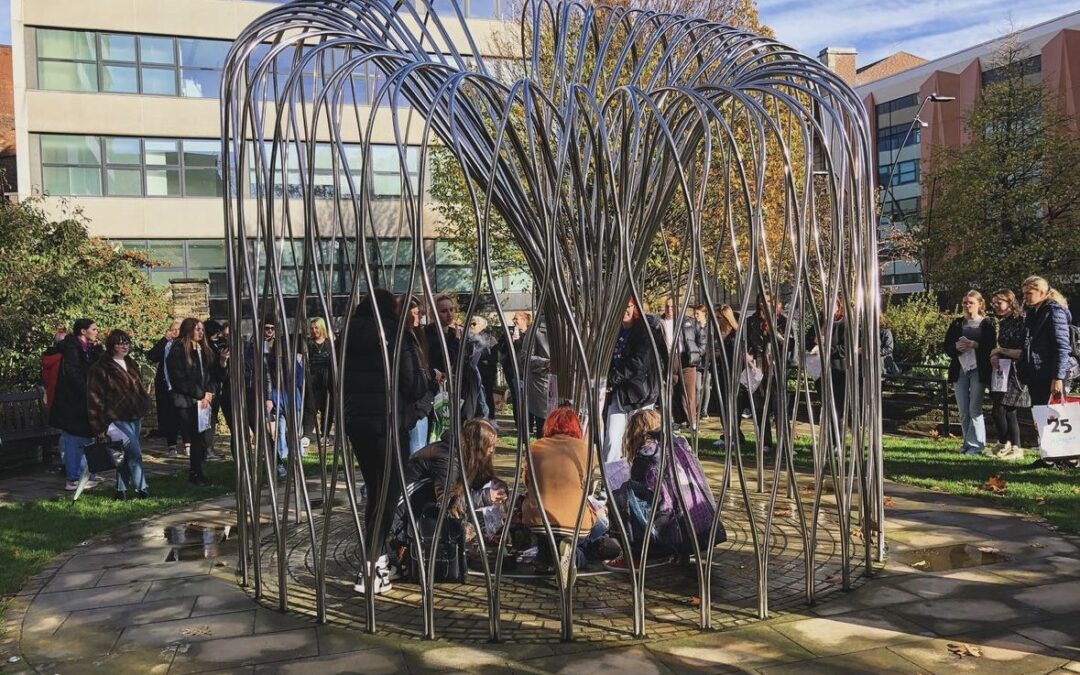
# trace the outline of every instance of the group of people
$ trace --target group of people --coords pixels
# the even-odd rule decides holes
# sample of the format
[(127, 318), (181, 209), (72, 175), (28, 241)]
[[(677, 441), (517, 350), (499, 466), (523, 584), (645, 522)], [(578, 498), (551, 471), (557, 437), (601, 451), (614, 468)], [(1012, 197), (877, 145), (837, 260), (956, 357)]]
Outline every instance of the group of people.
[[(1016, 409), (1046, 405), (1068, 393), (1071, 382), (1080, 377), (1080, 369), (1072, 338), (1072, 319), (1067, 300), (1042, 277), (1031, 276), (1021, 285), (1023, 305), (1011, 289), (1001, 289), (992, 294), (990, 305), (996, 318), (988, 317), (985, 298), (978, 290), (968, 290), (962, 301), (963, 314), (951, 323), (946, 333), (943, 348), (950, 357), (948, 380), (953, 384), (963, 437), (963, 452), (970, 454), (988, 454), (1011, 460), (1024, 460)], [(984, 397), (989, 387), (992, 404), (992, 414), (998, 437), (997, 445), (988, 445), (983, 411)], [(1039, 466), (1076, 467), (1079, 462), (1074, 458), (1049, 462), (1039, 459), (1034, 462)]]
[[(87, 317), (74, 321), (71, 333), (61, 334), (45, 355), (59, 355), (55, 387), (48, 401), (50, 425), (60, 430), (59, 445), (65, 468), (67, 491), (77, 490), (81, 481), (92, 488), (101, 480), (95, 475), (88, 475), (84, 448), (96, 442), (118, 444), (123, 447), (123, 459), (116, 470), (116, 499), (143, 498), (149, 497), (149, 486), (142, 463), (142, 422), (150, 409), (151, 401), (138, 364), (130, 355), (132, 337), (121, 329), (111, 330), (102, 345), (96, 323)], [(203, 322), (189, 318), (170, 327), (162, 341), (151, 354), (160, 353), (160, 366), (155, 379), (160, 427), (175, 454), (178, 434), (190, 449), (190, 478), (197, 485), (208, 485), (203, 470), (207, 447), (212, 444), (212, 428), (200, 430), (199, 411), (215, 405), (228, 353), (221, 354), (221, 341), (207, 340)]]

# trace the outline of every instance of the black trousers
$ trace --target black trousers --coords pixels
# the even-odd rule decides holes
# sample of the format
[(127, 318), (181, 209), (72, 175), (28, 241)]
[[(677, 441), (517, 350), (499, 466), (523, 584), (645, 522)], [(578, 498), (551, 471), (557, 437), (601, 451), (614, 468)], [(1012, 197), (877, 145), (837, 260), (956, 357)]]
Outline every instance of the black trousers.
[(175, 408), (179, 420), (181, 432), (186, 439), (190, 439), (189, 477), (203, 477), (203, 466), (206, 454), (206, 433), (198, 432), (198, 409), (196, 405), (188, 407), (179, 407)]
[(311, 436), (316, 430), (318, 424), (320, 432), (325, 428), (328, 434), (332, 422), (333, 408), (332, 401), (327, 388), (313, 385), (306, 389), (303, 401), (303, 414), (302, 427), (304, 436)]
[(1013, 406), (1006, 406), (1003, 402), (1006, 392), (991, 392), (990, 394), (993, 404), (992, 413), (1000, 444), (1010, 443), (1014, 446), (1019, 447), (1021, 442), (1017, 416), (1017, 408)]
[(159, 387), (155, 386), (155, 396), (158, 424), (158, 432), (164, 438), (168, 448), (175, 448), (179, 431), (176, 409), (173, 403), (172, 396), (163, 383)]
[[(368, 492), (365, 502), (365, 535), (369, 544), (376, 530), (383, 539), (388, 535), (398, 501), (401, 495), (401, 487), (395, 459), (391, 457), (391, 464), (387, 482), (383, 482), (387, 458), (385, 448), (388, 432), (383, 426), (383, 418), (361, 418), (348, 421), (347, 432)], [(404, 430), (398, 433), (401, 443), (397, 449), (403, 458), (408, 457), (408, 432)], [(376, 521), (377, 508), (382, 494), (385, 494), (385, 505), (381, 517)]]

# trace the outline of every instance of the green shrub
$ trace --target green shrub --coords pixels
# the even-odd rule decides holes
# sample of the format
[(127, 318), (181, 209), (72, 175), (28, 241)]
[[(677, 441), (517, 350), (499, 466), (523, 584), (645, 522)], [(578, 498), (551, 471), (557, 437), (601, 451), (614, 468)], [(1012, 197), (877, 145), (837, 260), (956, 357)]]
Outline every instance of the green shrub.
[(114, 247), (103, 240), (90, 237), (86, 229), (87, 218), (77, 209), (66, 209), (58, 218), (47, 212), (43, 198), (32, 197), (17, 204), (0, 204), (0, 391), (31, 389), (39, 378), (41, 353), (52, 344), (55, 330), (62, 325), (69, 331), (75, 318), (92, 318), (98, 324), (102, 340), (112, 328), (122, 328), (133, 336), (133, 356), (142, 363), (141, 355), (163, 332), (169, 320), (169, 305), (164, 291), (152, 285), (144, 268), (155, 263), (143, 254)]
[(884, 316), (894, 335), (895, 341), (894, 356), (897, 362), (912, 363), (935, 363), (940, 360), (944, 338), (951, 316), (942, 312), (933, 293), (929, 291), (912, 295), (897, 304), (887, 304), (884, 310)]

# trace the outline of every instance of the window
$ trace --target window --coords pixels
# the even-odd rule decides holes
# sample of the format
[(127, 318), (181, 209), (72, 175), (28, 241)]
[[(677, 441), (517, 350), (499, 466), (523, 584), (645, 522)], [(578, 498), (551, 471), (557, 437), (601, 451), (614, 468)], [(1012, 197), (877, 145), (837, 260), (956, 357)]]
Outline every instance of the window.
[(41, 135), (42, 187), (48, 194), (70, 196), (159, 196), (222, 197), (224, 186), (221, 172), (220, 143), (215, 140), (144, 139), (127, 137)]
[(456, 254), (446, 241), (435, 241), (436, 280), (436, 291), (441, 292), (471, 292), (473, 285), (475, 265), (469, 263)]
[(919, 97), (918, 93), (914, 93), (880, 104), (876, 105), (876, 111), (878, 115), (888, 114), (910, 107), (918, 106), (919, 102)]
[(142, 252), (163, 265), (145, 269), (146, 274), (154, 284), (163, 287), (168, 286), (170, 280), (179, 278), (192, 279), (210, 279), (210, 298), (221, 299), (227, 297), (227, 277), (225, 257), (225, 242), (221, 239), (197, 240), (174, 240), (153, 239), (149, 240), (120, 240), (116, 242), (126, 249)]
[[(893, 172), (891, 185), (894, 186), (918, 182), (920, 173), (920, 160), (914, 159), (897, 163)], [(889, 175), (890, 165), (879, 167), (878, 176), (878, 184), (883, 185), (888, 179)]]
[(214, 98), (218, 96), (222, 69), (231, 41), (47, 29), (37, 29), (38, 87), (48, 90), (78, 91)]
[[(337, 155), (329, 143), (317, 143), (315, 148), (313, 193), (316, 198), (331, 199), (339, 195), (342, 199), (351, 195), (346, 173), (346, 168), (357, 188), (363, 181), (363, 155), (361, 146), (349, 144), (344, 146), (344, 155)], [(368, 187), (377, 198), (398, 198), (402, 196), (402, 182), (400, 172), (400, 156), (396, 146), (372, 145), (371, 150), (373, 172)], [(271, 170), (275, 197), (283, 196), (283, 161), (290, 198), (302, 197), (301, 164), (305, 165), (304, 182), (308, 176), (306, 164), (308, 157), (303, 145), (290, 144), (282, 155), (280, 151)], [(419, 188), (419, 147), (410, 146), (405, 150), (408, 174), (414, 190)], [(247, 156), (250, 196), (257, 197), (256, 184), (257, 168), (254, 143), (250, 143)], [(270, 163), (270, 146), (264, 144), (262, 161)], [(335, 189), (335, 174), (339, 183)]]
[(902, 124), (878, 129), (877, 136), (877, 148), (879, 152), (889, 152), (900, 149), (900, 144), (903, 143), (906, 135), (907, 140), (903, 147), (915, 145), (919, 144), (921, 139), (921, 128), (918, 123), (914, 123), (914, 129), (911, 124)]

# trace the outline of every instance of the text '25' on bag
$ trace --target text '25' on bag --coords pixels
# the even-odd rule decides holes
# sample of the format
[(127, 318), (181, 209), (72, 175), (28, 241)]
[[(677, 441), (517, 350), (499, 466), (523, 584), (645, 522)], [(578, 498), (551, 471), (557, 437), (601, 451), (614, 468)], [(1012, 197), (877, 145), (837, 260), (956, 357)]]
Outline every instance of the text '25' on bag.
[(1063, 397), (1056, 402), (1052, 398), (1049, 405), (1033, 406), (1031, 410), (1039, 433), (1040, 453), (1043, 458), (1054, 458), (1071, 457), (1080, 455), (1080, 397)]

